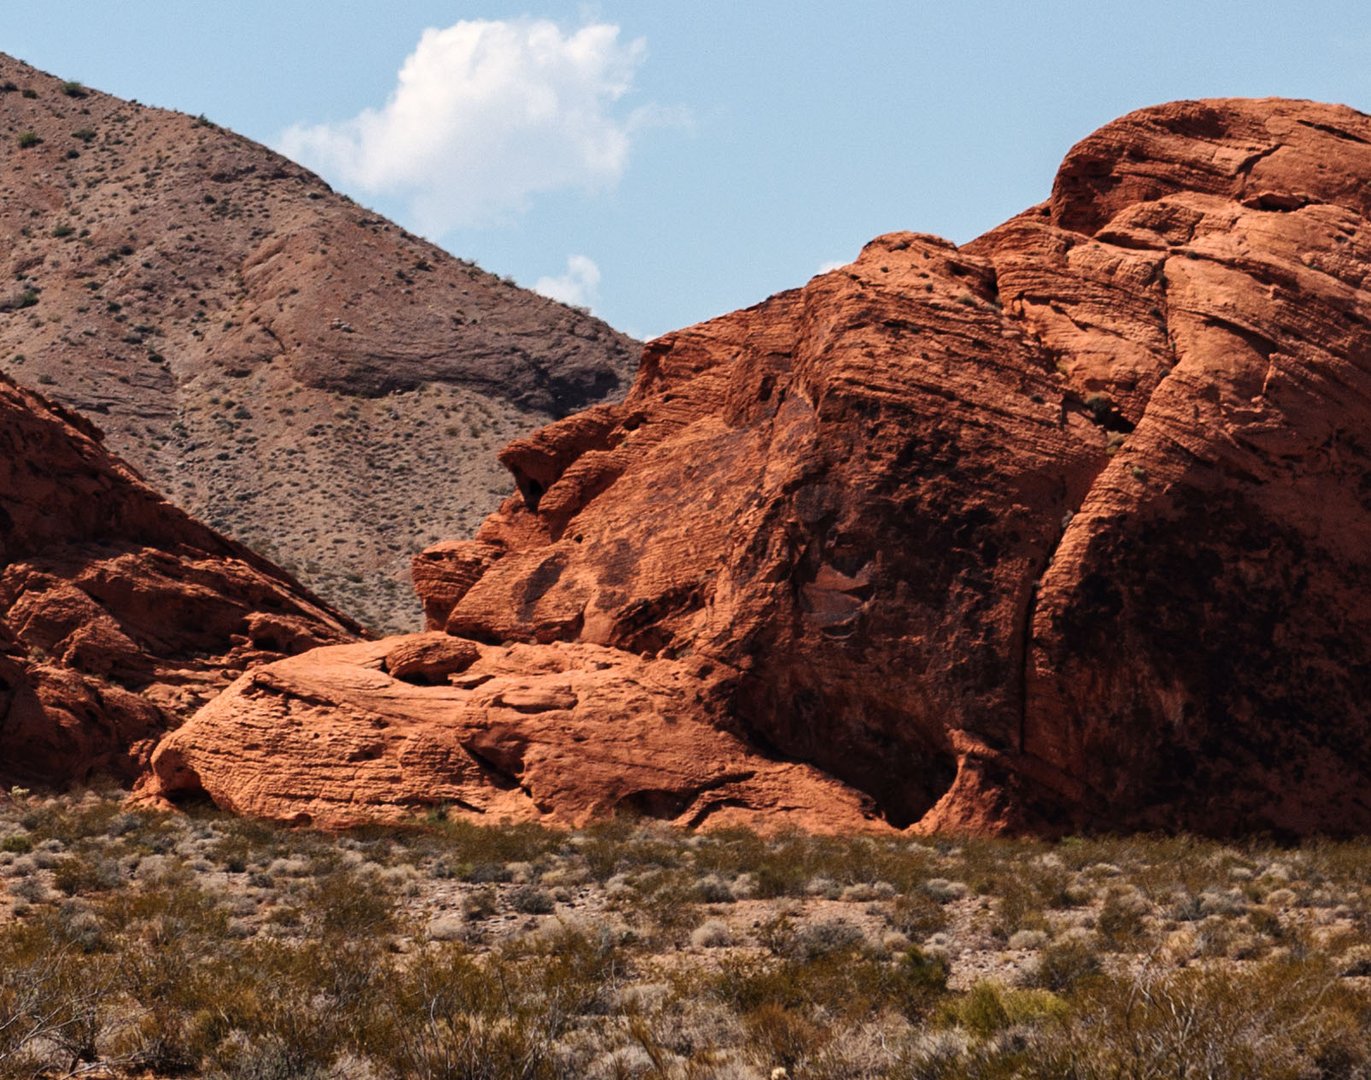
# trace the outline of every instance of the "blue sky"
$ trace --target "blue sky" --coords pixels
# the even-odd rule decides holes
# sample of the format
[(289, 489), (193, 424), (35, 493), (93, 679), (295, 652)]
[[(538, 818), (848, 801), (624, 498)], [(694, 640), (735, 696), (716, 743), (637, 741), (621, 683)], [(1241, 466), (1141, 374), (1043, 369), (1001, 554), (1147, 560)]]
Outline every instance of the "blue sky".
[[(475, 3), (433, 0), (225, 0), (63, 0), (59, 4), (0, 4), (0, 49), (60, 76), (141, 101), (206, 116), (260, 141), (299, 153), (339, 189), (493, 271), (583, 302), (619, 328), (645, 337), (755, 302), (855, 253), (873, 235), (906, 227), (965, 241), (1046, 196), (1059, 160), (1073, 142), (1132, 108), (1183, 97), (1277, 95), (1339, 101), (1371, 112), (1371, 25), (1363, 2), (1290, 4), (1156, 0), (1146, 5), (1073, 2), (728, 2)], [(410, 56), (410, 81), (393, 108), (398, 74)]]

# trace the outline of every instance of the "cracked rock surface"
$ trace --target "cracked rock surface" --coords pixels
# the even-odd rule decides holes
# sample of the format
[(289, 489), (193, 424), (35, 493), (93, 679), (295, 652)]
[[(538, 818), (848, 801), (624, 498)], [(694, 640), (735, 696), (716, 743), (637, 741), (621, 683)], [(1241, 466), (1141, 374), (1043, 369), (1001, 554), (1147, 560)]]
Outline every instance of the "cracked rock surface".
[[(578, 822), (613, 803), (598, 795), (617, 741), (631, 738), (636, 807), (678, 821), (698, 818), (703, 781), (755, 758), (788, 767), (798, 795), (761, 799), (741, 780), (730, 791), (729, 819), (762, 824), (829, 791), (833, 828), (845, 827), (866, 797), (890, 828), (984, 832), (1120, 827), (1341, 833), (1371, 829), (1371, 293), (1371, 118), (1344, 107), (1278, 100), (1225, 100), (1159, 105), (1111, 123), (1069, 152), (1049, 199), (964, 247), (910, 232), (876, 238), (853, 263), (755, 306), (650, 342), (627, 400), (576, 414), (509, 445), (500, 456), (520, 488), (470, 541), (446, 543), (415, 561), (429, 627), (501, 651), (500, 704), (489, 684), (438, 689), (376, 679), (369, 646), (333, 652), (307, 699), (327, 702), (296, 727), (279, 723), (252, 680), (304, 671), (321, 652), (246, 677), (162, 746), (152, 788), (203, 789), (227, 807), (284, 817), (287, 803), (328, 801), (317, 777), (338, 765), (333, 725), (386, 721), (435, 694), (465, 694), (456, 727), (434, 721), (435, 740), (479, 721), (499, 730), (496, 750), (457, 741), (441, 763), (410, 767), (387, 750), (392, 786), (351, 779), (349, 814), (388, 813), (399, 792), (451, 775), (472, 810)], [(650, 703), (595, 711), (576, 688), (596, 669), (611, 683), (636, 670), (670, 673), (670, 693), (633, 676)], [(691, 731), (690, 755), (722, 753), (679, 776), (661, 741)], [(249, 727), (281, 752), (229, 763), (213, 747), (241, 745)]]

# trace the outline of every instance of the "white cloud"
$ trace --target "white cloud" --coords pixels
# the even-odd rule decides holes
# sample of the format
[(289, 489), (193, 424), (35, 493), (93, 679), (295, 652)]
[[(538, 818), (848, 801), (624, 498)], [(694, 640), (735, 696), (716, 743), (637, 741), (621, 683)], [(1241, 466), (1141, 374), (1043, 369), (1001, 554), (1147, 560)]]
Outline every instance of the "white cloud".
[(850, 260), (835, 260), (822, 263), (815, 273), (821, 275), (837, 269), (839, 269), (850, 264)]
[(573, 255), (568, 258), (566, 274), (556, 277), (546, 276), (539, 278), (532, 289), (542, 295), (572, 306), (592, 308), (598, 299), (598, 288), (601, 276), (598, 266), (592, 259), (583, 255)]
[(619, 106), (647, 52), (644, 39), (621, 42), (617, 25), (593, 24), (566, 35), (552, 21), (525, 19), (505, 21), (460, 21), (445, 29), (425, 29), (414, 52), (404, 61), (389, 101), (340, 123), (293, 126), (281, 135), (278, 148), (351, 192), (403, 198), (415, 226), (434, 235), (456, 227), (488, 224), (526, 206), (531, 196), (568, 187), (594, 191), (612, 186), (625, 170), (634, 133), (647, 125), (671, 122), (674, 114), (651, 105), (627, 111)]

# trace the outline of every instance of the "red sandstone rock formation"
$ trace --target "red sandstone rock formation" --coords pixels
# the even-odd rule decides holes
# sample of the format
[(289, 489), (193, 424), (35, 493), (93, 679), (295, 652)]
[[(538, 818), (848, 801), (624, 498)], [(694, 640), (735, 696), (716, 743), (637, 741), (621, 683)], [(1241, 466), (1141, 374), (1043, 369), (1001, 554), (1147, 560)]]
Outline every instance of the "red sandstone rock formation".
[(354, 637), (356, 625), (319, 603), (279, 569), (189, 518), (148, 488), (131, 469), (107, 453), (90, 423), (0, 378), (0, 782), (66, 783), (104, 774), (129, 780), (144, 766), (156, 739), (220, 691), (228, 680), (251, 664)]
[[(430, 625), (502, 656), (502, 700), (585, 678), (647, 686), (652, 706), (616, 708), (597, 724), (577, 702), (527, 717), (516, 708), (495, 712), (476, 687), (413, 689), (375, 672), (382, 646), (288, 661), (243, 680), (158, 750), (151, 788), (203, 790), (242, 811), (284, 817), (293, 804), (379, 813), (440, 788), (473, 809), (574, 821), (612, 807), (626, 787), (597, 799), (592, 792), (626, 759), (672, 796), (646, 806), (678, 821), (701, 821), (700, 778), (757, 758), (803, 762), (870, 796), (891, 825), (927, 831), (1144, 827), (1346, 832), (1371, 830), (1371, 176), (1371, 119), (1350, 109), (1304, 102), (1231, 100), (1169, 104), (1126, 116), (1069, 153), (1050, 199), (964, 247), (903, 233), (875, 239), (856, 262), (754, 307), (650, 342), (628, 399), (559, 421), (502, 452), (520, 490), (469, 540), (420, 555), (415, 574)], [(439, 759), (386, 743), (365, 773), (337, 752), (352, 729), (410, 730), (419, 701), (440, 695), (455, 718)], [(528, 756), (494, 768), (521, 793), (478, 796), (481, 765), (495, 760), (466, 733), (497, 722), (505, 744), (538, 745), (541, 775), (527, 781)], [(731, 818), (766, 823), (772, 807), (740, 787)], [(671, 785), (682, 730), (703, 771)], [(836, 828), (853, 821), (847, 789), (833, 786)], [(221, 753), (249, 740), (263, 747), (249, 762)], [(805, 817), (819, 788), (805, 771)], [(666, 697), (645, 673), (670, 673)], [(624, 760), (604, 747), (634, 740)]]
[[(316, 650), (248, 673), (199, 713), (192, 725), (160, 745), (152, 791), (175, 798), (179, 792), (206, 793), (225, 809), (297, 822), (339, 826), (370, 819), (395, 820), (436, 805), (496, 819), (547, 821), (575, 825), (629, 810), (693, 825), (765, 824), (848, 831), (875, 827), (869, 801), (810, 766), (773, 760), (714, 725), (689, 665), (586, 644), (479, 646), (433, 633)], [(417, 651), (444, 658), (419, 673), (406, 666)], [(262, 786), (244, 786), (247, 777), (268, 778)], [(237, 743), (220, 737), (231, 730)]]

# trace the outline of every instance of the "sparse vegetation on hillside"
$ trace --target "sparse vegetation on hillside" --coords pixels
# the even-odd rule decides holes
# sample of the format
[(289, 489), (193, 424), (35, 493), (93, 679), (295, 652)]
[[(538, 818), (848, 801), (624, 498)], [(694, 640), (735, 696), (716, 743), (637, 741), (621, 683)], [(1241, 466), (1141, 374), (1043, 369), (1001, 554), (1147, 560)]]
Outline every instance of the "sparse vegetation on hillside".
[(115, 1075), (247, 1077), (776, 1077), (857, 1078), (1360, 1077), (1371, 1068), (1371, 866), (1364, 844), (1226, 845), (1178, 838), (970, 842), (678, 833), (649, 823), (619, 822), (565, 834), (529, 826), (478, 827), (436, 812), (410, 828), (370, 828), (340, 835), (288, 830), (199, 810), (185, 816), (127, 810), (114, 794), (52, 799), (23, 795), (0, 812), (0, 1077), (74, 1075), (102, 1063)]
[[(409, 559), (429, 543), (469, 535), (514, 487), (495, 457), (502, 446), (559, 414), (611, 391), (636, 359), (633, 344), (608, 328), (526, 292), (510, 290), (472, 264), (457, 260), (331, 191), (301, 168), (205, 120), (139, 106), (0, 57), (0, 76), (17, 91), (0, 97), (0, 130), (15, 154), (0, 193), (0, 235), (10, 242), (14, 292), (0, 294), (0, 313), (16, 311), (21, 290), (41, 290), (42, 308), (0, 322), (0, 355), (23, 350), (31, 360), (23, 372), (0, 359), (0, 368), (76, 409), (94, 409), (109, 446), (141, 471), (158, 490), (196, 517), (267, 555), (286, 561), (311, 590), (380, 632), (419, 630), (422, 612), (409, 584)], [(149, 352), (167, 360), (152, 368)]]

